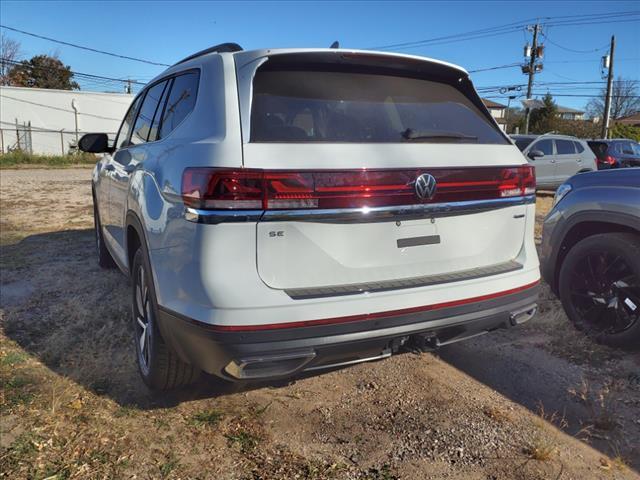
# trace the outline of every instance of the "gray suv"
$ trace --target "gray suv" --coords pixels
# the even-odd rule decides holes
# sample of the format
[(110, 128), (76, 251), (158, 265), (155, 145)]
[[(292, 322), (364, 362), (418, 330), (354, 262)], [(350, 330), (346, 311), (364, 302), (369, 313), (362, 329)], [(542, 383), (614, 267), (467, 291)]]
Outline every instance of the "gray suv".
[(549, 188), (554, 189), (576, 173), (582, 173), (597, 170), (596, 156), (585, 141), (571, 136), (548, 134), (544, 135), (511, 135), (512, 139), (530, 164), (535, 166), (537, 186), (542, 189)]
[(567, 315), (577, 328), (594, 337), (602, 343), (617, 347), (638, 349), (640, 345), (640, 167), (621, 170), (611, 170), (574, 176), (557, 190), (553, 208), (544, 221), (541, 254), (541, 273), (554, 292), (561, 300)]

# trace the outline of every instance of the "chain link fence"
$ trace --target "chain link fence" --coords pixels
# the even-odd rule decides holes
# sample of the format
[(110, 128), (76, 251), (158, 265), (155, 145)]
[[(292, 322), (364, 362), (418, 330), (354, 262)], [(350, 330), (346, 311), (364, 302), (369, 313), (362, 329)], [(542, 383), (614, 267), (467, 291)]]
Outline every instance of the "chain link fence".
[[(31, 154), (60, 155), (65, 155), (77, 152), (77, 144), (79, 139), (86, 133), (92, 133), (83, 131), (57, 130), (47, 129), (31, 126), (31, 122), (18, 122), (16, 119), (15, 126), (7, 127), (7, 122), (2, 122), (2, 126), (0, 126), (0, 154), (9, 153), (13, 151), (22, 151)], [(107, 134), (112, 142), (115, 138), (116, 132), (102, 132)]]

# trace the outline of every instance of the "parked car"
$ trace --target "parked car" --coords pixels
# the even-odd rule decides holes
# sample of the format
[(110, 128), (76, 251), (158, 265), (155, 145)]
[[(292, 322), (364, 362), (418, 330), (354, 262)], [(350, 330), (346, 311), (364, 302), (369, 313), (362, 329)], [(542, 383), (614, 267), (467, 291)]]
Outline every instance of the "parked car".
[(596, 140), (588, 141), (588, 145), (595, 154), (597, 158), (598, 169), (622, 168), (627, 167), (635, 167), (640, 166), (640, 144), (631, 140), (625, 139), (620, 139), (602, 140)]
[(554, 206), (544, 221), (541, 252), (541, 268), (544, 278), (561, 300), (566, 314), (576, 327), (595, 337), (598, 341), (613, 346), (640, 349), (640, 167), (622, 170), (612, 170), (575, 176), (557, 190)]
[(596, 157), (588, 146), (586, 141), (574, 137), (552, 134), (543, 135), (512, 135), (511, 137), (528, 161), (535, 165), (536, 177), (538, 188), (545, 189), (555, 189), (569, 178), (577, 173), (582, 173), (597, 170)]
[(539, 267), (533, 234), (535, 218), (535, 172), (485, 109), (464, 69), (438, 60), (398, 54), (331, 49), (241, 50), (236, 44), (227, 44), (203, 51), (175, 64), (148, 84), (135, 98), (112, 145), (104, 134), (85, 135), (79, 144), (84, 151), (105, 153), (92, 172), (96, 239), (100, 266), (115, 264), (131, 278), (131, 297), (138, 367), (145, 383), (156, 390), (186, 385), (202, 370), (229, 380), (264, 379), (386, 357), (410, 344), (428, 349), (529, 320), (536, 311)]

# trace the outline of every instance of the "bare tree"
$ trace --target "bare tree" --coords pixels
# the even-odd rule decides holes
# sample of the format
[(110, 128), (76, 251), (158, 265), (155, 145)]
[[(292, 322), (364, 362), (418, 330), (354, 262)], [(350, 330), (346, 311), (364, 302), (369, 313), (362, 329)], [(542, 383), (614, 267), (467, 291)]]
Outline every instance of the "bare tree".
[[(611, 118), (615, 119), (627, 116), (640, 111), (640, 83), (636, 80), (619, 78), (613, 82), (611, 106)], [(604, 115), (604, 109), (606, 93), (606, 89), (603, 89), (599, 97), (593, 98), (587, 103), (586, 110), (589, 116), (602, 118)]]
[(21, 46), (19, 42), (5, 36), (4, 34), (0, 33), (0, 85), (9, 85), (8, 76), (8, 72), (12, 67), (14, 62), (18, 61), (21, 54)]

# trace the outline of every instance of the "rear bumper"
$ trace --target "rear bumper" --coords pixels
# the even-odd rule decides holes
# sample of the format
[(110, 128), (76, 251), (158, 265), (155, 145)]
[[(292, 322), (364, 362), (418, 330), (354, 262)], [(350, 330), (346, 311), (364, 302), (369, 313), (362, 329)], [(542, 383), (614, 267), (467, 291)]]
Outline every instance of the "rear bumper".
[(406, 312), (395, 311), (372, 314), (370, 318), (310, 324), (297, 327), (254, 330), (230, 331), (184, 317), (174, 312), (160, 308), (158, 321), (163, 338), (183, 359), (209, 373), (231, 380), (243, 380), (286, 377), (302, 371), (324, 368), (389, 356), (409, 342), (430, 349), (502, 328), (509, 328), (529, 319), (535, 311), (539, 288), (537, 284), (495, 295), (491, 298), (453, 306), (439, 305)]

